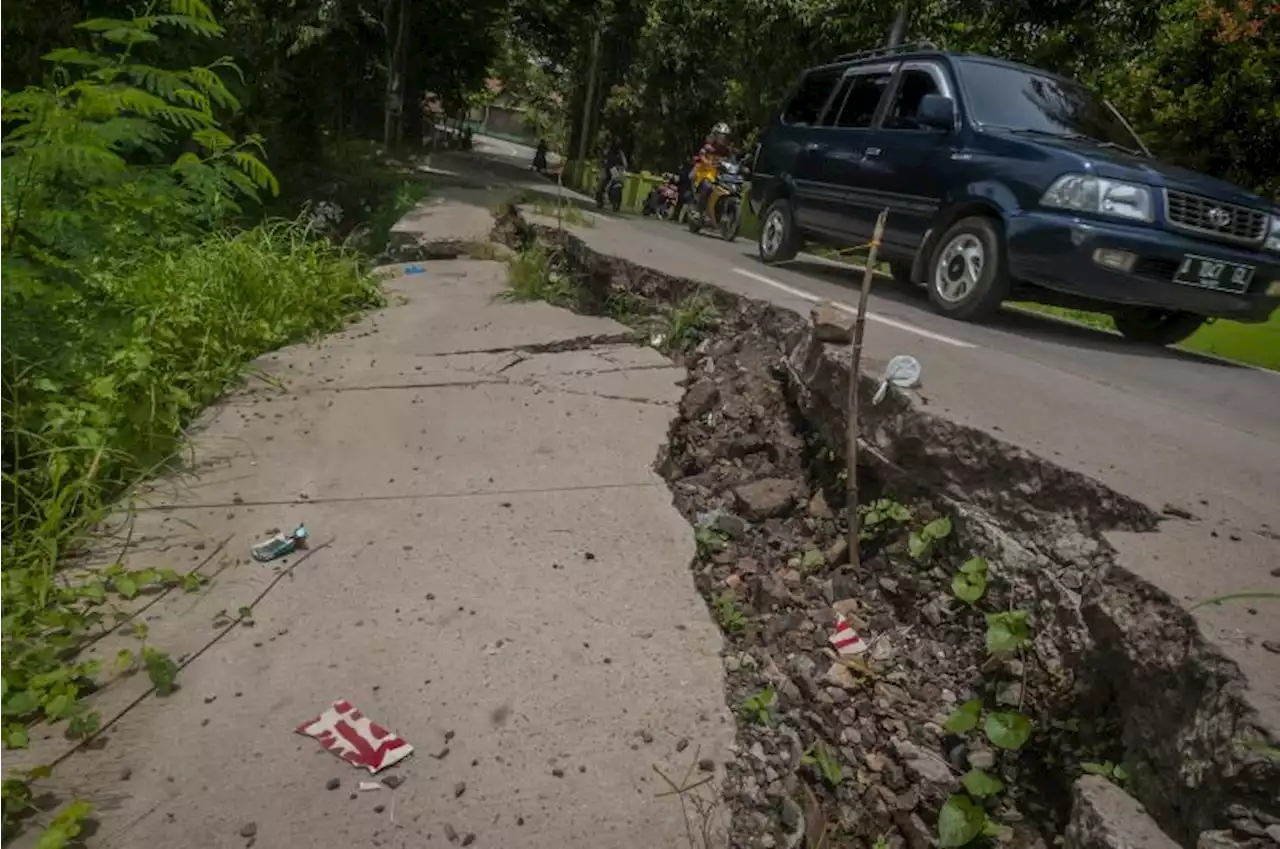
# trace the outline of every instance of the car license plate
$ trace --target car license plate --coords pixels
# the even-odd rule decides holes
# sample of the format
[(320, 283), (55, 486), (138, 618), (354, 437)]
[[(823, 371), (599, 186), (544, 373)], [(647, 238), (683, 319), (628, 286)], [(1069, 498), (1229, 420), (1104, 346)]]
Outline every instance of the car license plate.
[(1202, 256), (1186, 254), (1174, 276), (1174, 281), (1182, 284), (1233, 292), (1246, 292), (1256, 269), (1252, 266), (1218, 260)]

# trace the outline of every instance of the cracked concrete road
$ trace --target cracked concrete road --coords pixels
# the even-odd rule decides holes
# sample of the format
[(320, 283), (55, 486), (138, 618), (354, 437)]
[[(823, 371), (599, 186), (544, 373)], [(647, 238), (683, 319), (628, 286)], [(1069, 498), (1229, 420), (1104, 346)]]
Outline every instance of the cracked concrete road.
[[(499, 263), (451, 259), (389, 283), (390, 305), (336, 336), (266, 357), (260, 379), (208, 412), (194, 439), (192, 474), (156, 486), (138, 520), (129, 567), (181, 565), (217, 576), (199, 595), (172, 592), (138, 602), (152, 642), (186, 662), (176, 694), (146, 697), (145, 676), (116, 676), (94, 699), (109, 726), (101, 745), (71, 755), (56, 771), (55, 792), (95, 804), (98, 847), (386, 846), (441, 847), (474, 833), (474, 846), (674, 847), (686, 844), (681, 812), (652, 766), (680, 774), (699, 759), (720, 763), (734, 732), (724, 704), (720, 638), (688, 571), (694, 539), (652, 465), (680, 396), (684, 372), (651, 349), (619, 343), (628, 329), (609, 320), (499, 299), (506, 273)], [(364, 774), (292, 731), (336, 700), (344, 698), (412, 743), (418, 751), (391, 771), (406, 779), (397, 789), (356, 793)], [(271, 530), (307, 522), (312, 552), (264, 566), (248, 558), (249, 545)], [(22, 756), (35, 764), (67, 755), (72, 744), (49, 733)], [(115, 634), (95, 647), (106, 667), (130, 640)], [(252, 604), (252, 623), (225, 624)]]
[[(1280, 585), (1280, 374), (1236, 366), (1177, 350), (1158, 350), (1127, 343), (1116, 336), (1008, 310), (983, 325), (958, 322), (934, 313), (923, 294), (880, 278), (872, 294), (865, 344), (868, 357), (882, 361), (907, 352), (923, 363), (923, 397), (936, 415), (973, 427), (1095, 479), (1160, 511), (1169, 505), (1172, 512), (1157, 534), (1109, 533), (1122, 565), (1187, 605), (1227, 593), (1275, 591)], [(574, 227), (575, 233), (598, 252), (808, 314), (817, 299), (856, 303), (860, 272), (807, 255), (786, 266), (765, 266), (757, 259), (755, 241), (743, 239), (731, 244), (666, 223), (590, 212), (591, 227)], [(1251, 682), (1247, 697), (1267, 727), (1280, 730), (1280, 622), (1271, 600), (1200, 606), (1193, 611), (1205, 635), (1237, 663)], [(487, 169), (487, 182), (510, 181), (551, 193), (554, 188), (531, 179), (510, 156), (439, 156), (442, 167)]]

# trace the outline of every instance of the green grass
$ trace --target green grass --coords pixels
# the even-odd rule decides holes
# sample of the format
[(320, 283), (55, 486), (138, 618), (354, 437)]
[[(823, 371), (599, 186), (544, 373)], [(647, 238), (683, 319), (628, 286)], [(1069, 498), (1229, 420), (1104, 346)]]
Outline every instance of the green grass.
[[(71, 736), (92, 734), (100, 723), (80, 702), (100, 670), (95, 662), (81, 662), (76, 653), (87, 641), (119, 624), (114, 602), (133, 598), (150, 586), (199, 586), (169, 570), (129, 570), (117, 563), (97, 573), (79, 574), (75, 582), (57, 579), (67, 555), (83, 546), (116, 497), (172, 459), (192, 418), (242, 376), (249, 360), (276, 347), (342, 327), (353, 311), (380, 303), (379, 290), (357, 254), (319, 238), (295, 221), (271, 221), (248, 230), (213, 233), (170, 251), (141, 246), (130, 257), (111, 260), (83, 275), (76, 286), (36, 285), (5, 263), (3, 317), (3, 741), (7, 748), (24, 748), (32, 723), (67, 721)], [(141, 651), (121, 659), (121, 666), (142, 666), (160, 689), (172, 689), (176, 668), (160, 648), (147, 645), (145, 622), (133, 624)], [(26, 784), (5, 782), (4, 819), (6, 837), (29, 808)]]
[[(1180, 346), (1191, 351), (1209, 354), (1237, 362), (1280, 371), (1280, 310), (1268, 322), (1260, 324), (1246, 324), (1225, 320), (1217, 320), (1203, 327)], [(1020, 308), (1065, 319), (1106, 331), (1114, 331), (1115, 327), (1110, 315), (1080, 310), (1023, 302), (1014, 305)]]
[(508, 289), (504, 294), (507, 299), (515, 301), (532, 301), (539, 300), (554, 304), (562, 304), (571, 299), (573, 292), (571, 284), (553, 272), (550, 253), (541, 242), (534, 241), (508, 261)]

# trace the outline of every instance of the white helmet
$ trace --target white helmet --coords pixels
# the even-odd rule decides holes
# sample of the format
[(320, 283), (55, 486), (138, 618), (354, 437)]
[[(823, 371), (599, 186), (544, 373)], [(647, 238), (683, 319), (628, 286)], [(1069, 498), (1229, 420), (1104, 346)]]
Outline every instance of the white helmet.
[(715, 124), (712, 130), (712, 135), (723, 135), (728, 136), (730, 133), (730, 129), (727, 124), (723, 122), (720, 122)]

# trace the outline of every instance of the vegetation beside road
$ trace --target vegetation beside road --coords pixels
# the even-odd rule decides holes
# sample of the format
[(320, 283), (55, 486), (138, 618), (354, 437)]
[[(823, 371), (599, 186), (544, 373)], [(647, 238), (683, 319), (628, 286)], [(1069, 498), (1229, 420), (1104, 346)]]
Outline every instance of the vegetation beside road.
[[(176, 686), (177, 665), (159, 647), (148, 644), (145, 623), (129, 621), (129, 601), (161, 586), (197, 590), (200, 580), (169, 569), (129, 570), (119, 562), (69, 579), (62, 567), (91, 537), (100, 538), (114, 499), (171, 461), (193, 416), (241, 377), (251, 359), (268, 350), (342, 326), (354, 311), (380, 303), (379, 289), (363, 257), (332, 234), (380, 248), (392, 223), (427, 189), (422, 180), (376, 169), (369, 156), (348, 155), (345, 171), (309, 187), (329, 200), (300, 214), (298, 193), (279, 194), (277, 178), (264, 160), (265, 139), (232, 131), (242, 104), (225, 82), (238, 72), (227, 60), (201, 61), (221, 28), (200, 0), (172, 0), (161, 14), (85, 21), (81, 46), (54, 51), (44, 84), (4, 95), (3, 272), (3, 745), (10, 750), (27, 746), (32, 723), (52, 722), (74, 739), (92, 735), (102, 722), (82, 701), (102, 669), (77, 657), (80, 648), (127, 621), (140, 647), (117, 658), (120, 670), (144, 672), (162, 695)], [(7, 774), (2, 788), (5, 840), (35, 808), (30, 780), (47, 773), (40, 769), (30, 776)], [(90, 809), (74, 802), (49, 824), (40, 846), (61, 846), (75, 838)], [(114, 548), (123, 556), (126, 533)]]
[[(1247, 324), (1225, 320), (1218, 320), (1207, 324), (1179, 346), (1184, 349), (1207, 354), (1244, 364), (1280, 371), (1280, 313), (1276, 313), (1268, 322), (1260, 324)], [(1078, 310), (1024, 302), (1014, 305), (1019, 308), (1052, 316), (1107, 331), (1115, 331), (1114, 323), (1109, 315)]]

